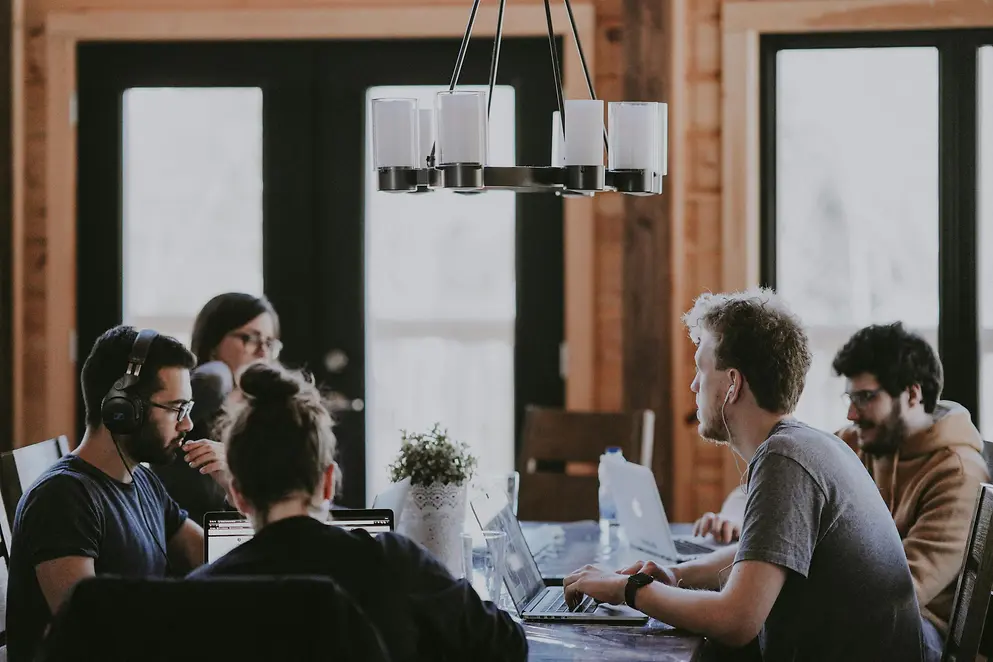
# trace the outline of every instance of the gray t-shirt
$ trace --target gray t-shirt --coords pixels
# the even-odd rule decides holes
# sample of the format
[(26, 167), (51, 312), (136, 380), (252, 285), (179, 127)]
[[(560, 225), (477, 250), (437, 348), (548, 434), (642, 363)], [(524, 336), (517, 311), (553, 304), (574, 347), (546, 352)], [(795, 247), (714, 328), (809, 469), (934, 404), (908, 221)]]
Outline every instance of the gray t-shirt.
[(748, 492), (740, 543), (735, 561), (754, 560), (776, 564), (788, 570), (787, 580), (768, 617), (759, 638), (764, 662), (803, 660), (889, 662), (918, 661), (922, 659), (921, 618), (904, 550), (895, 525), (876, 487), (854, 452), (841, 439), (791, 419), (776, 424), (749, 464)]

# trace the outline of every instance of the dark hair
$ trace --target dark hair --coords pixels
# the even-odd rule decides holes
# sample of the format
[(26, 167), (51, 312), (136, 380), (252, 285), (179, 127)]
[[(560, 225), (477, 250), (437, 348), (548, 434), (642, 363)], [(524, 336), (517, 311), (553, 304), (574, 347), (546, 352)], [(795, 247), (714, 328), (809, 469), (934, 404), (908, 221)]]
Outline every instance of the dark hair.
[(921, 387), (924, 410), (932, 414), (943, 389), (943, 367), (937, 354), (930, 344), (920, 335), (906, 330), (900, 321), (885, 325), (870, 325), (856, 332), (838, 352), (834, 358), (832, 365), (834, 372), (849, 379), (864, 373), (874, 375), (884, 390), (894, 397), (916, 384)]
[(788, 414), (794, 411), (802, 391), (812, 359), (808, 338), (800, 320), (772, 290), (763, 288), (728, 294), (702, 294), (696, 300), (692, 309), (685, 314), (683, 319), (695, 344), (699, 344), (702, 330), (710, 331), (716, 338), (715, 356), (718, 370), (737, 369), (743, 374), (760, 408), (773, 413)]
[[(125, 373), (134, 343), (138, 335), (138, 330), (131, 326), (121, 325), (108, 330), (97, 339), (83, 365), (81, 373), (81, 385), (86, 413), (86, 425), (96, 427), (102, 425), (101, 410), (102, 401), (118, 379)], [(159, 374), (160, 369), (170, 367), (192, 369), (195, 364), (195, 357), (183, 344), (171, 336), (158, 335), (151, 343), (137, 383), (131, 391), (147, 399), (163, 387)]]
[(235, 403), (226, 411), (217, 428), (227, 448), (227, 462), (238, 491), (259, 511), (264, 512), (273, 504), (296, 492), (312, 495), (319, 485), (322, 475), (333, 462), (336, 443), (333, 431), (333, 421), (325, 402), (309, 374), (291, 370), (275, 363), (254, 363), (241, 374), (240, 385), (246, 397), (244, 403)]
[(196, 317), (192, 331), (191, 348), (197, 359), (197, 365), (211, 361), (213, 352), (228, 333), (242, 326), (260, 315), (267, 313), (273, 318), (277, 338), (279, 334), (279, 318), (268, 298), (242, 293), (230, 292), (216, 295), (204, 305)]

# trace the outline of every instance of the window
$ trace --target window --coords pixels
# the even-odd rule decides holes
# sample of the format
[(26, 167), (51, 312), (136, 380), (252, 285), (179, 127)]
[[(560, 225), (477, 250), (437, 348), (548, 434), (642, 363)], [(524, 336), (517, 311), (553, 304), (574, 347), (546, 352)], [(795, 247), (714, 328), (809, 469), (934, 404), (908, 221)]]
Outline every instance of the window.
[(980, 422), (984, 439), (993, 441), (993, 45), (980, 48), (978, 84), (979, 105), (979, 143), (977, 189), (978, 198), (980, 253), (979, 266), (981, 277), (979, 283), (981, 307), (981, 346), (982, 362)]
[[(947, 31), (926, 33), (771, 35), (762, 40), (762, 281), (782, 293), (808, 326), (815, 357), (796, 415), (830, 432), (844, 425), (843, 380), (834, 377), (830, 361), (854, 331), (868, 324), (901, 321), (924, 336), (937, 348), (945, 368), (945, 397), (968, 407), (979, 424), (993, 417), (993, 406), (981, 411), (979, 355), (993, 352), (981, 329), (993, 326), (993, 293), (981, 302), (977, 290), (993, 273), (976, 254), (993, 241), (983, 229), (993, 222), (988, 202), (973, 193), (978, 160), (980, 125), (993, 110), (978, 80), (989, 75), (989, 33)], [(993, 395), (993, 366), (984, 361), (982, 378)]]
[[(439, 421), (454, 438), (466, 442), (479, 460), (478, 474), (503, 474), (513, 469), (515, 428), (514, 355), (516, 308), (516, 198), (513, 192), (488, 192), (484, 195), (462, 195), (444, 190), (421, 196), (376, 192), (375, 173), (367, 167), (365, 227), (366, 247), (366, 489), (368, 502), (389, 485), (387, 468), (400, 448), (400, 430), (425, 431)], [(490, 163), (512, 165), (515, 161), (515, 90), (510, 86), (496, 86), (490, 117)], [(378, 97), (416, 97), (423, 108), (443, 86), (375, 87), (367, 91), (367, 112), (371, 115), (371, 99)], [(371, 164), (371, 131), (367, 137), (367, 163)], [(486, 89), (461, 85), (460, 89)]]
[(834, 377), (831, 364), (835, 353), (857, 329), (871, 323), (901, 320), (937, 342), (938, 310), (938, 54), (935, 48), (780, 50), (776, 90), (776, 283), (779, 291), (808, 326), (815, 357), (797, 413), (799, 418), (830, 431), (843, 427), (846, 411), (840, 398), (844, 381)]
[(152, 328), (189, 344), (194, 318), (204, 303), (216, 294), (232, 290), (262, 295), (262, 91), (257, 88), (132, 88), (123, 93), (123, 238), (123, 323)]

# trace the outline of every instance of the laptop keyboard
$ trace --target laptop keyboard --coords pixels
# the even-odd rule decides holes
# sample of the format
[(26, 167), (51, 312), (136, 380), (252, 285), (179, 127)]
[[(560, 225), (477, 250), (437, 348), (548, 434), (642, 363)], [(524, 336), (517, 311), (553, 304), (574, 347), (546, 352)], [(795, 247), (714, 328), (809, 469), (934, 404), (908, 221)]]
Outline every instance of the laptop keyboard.
[(681, 555), (692, 555), (707, 554), (714, 551), (712, 548), (701, 545), (685, 540), (678, 540), (674, 540), (676, 551)]
[(540, 613), (591, 613), (595, 611), (597, 607), (596, 602), (587, 595), (575, 610), (570, 610), (564, 598), (564, 592), (558, 592), (558, 595), (550, 594), (543, 600), (537, 611)]

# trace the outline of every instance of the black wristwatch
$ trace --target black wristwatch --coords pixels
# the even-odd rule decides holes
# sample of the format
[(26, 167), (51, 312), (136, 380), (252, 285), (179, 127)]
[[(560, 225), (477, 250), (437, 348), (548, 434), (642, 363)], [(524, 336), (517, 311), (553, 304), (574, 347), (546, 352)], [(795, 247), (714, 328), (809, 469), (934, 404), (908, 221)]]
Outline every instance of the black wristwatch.
[(637, 609), (635, 605), (635, 598), (637, 591), (641, 588), (654, 582), (656, 580), (651, 575), (644, 573), (637, 573), (629, 577), (625, 589), (625, 603), (632, 608)]

